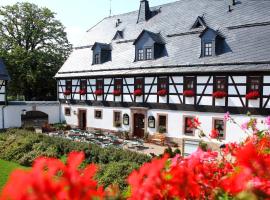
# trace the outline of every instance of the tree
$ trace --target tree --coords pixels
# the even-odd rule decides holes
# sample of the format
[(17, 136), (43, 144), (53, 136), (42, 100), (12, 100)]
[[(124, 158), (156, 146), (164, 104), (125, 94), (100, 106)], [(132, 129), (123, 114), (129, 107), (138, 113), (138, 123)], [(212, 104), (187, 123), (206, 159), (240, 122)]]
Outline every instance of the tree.
[(72, 48), (67, 39), (65, 29), (61, 22), (55, 19), (55, 14), (47, 8), (39, 8), (37, 5), (29, 3), (16, 3), (15, 5), (0, 7), (0, 57), (2, 57), (6, 65), (11, 77), (8, 93), (10, 96), (23, 95), (26, 100), (56, 100), (56, 81), (52, 78), (62, 65), (68, 56)]

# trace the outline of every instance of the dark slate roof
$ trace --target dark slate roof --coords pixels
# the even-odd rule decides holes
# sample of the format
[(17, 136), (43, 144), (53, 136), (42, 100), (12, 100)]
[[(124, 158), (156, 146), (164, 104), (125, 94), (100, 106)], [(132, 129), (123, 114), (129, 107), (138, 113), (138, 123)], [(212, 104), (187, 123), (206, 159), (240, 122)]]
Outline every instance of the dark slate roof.
[(10, 78), (5, 65), (2, 59), (0, 57), (0, 80), (10, 80)]
[[(71, 76), (94, 76), (114, 74), (125, 74), (125, 70), (129, 69), (129, 74), (153, 73), (151, 71), (159, 72), (158, 68), (160, 68), (160, 73), (166, 65), (166, 72), (168, 67), (180, 72), (189, 71), (196, 72), (207, 71), (220, 71), (224, 70), (222, 64), (227, 65), (226, 69), (230, 71), (235, 71), (245, 69), (245, 71), (252, 70), (270, 71), (269, 67), (270, 59), (269, 55), (270, 49), (270, 0), (236, 0), (237, 4), (232, 7), (232, 11), (228, 13), (228, 5), (231, 0), (181, 0), (150, 9), (153, 10), (160, 8), (160, 12), (146, 22), (137, 23), (138, 11), (110, 17), (104, 19), (92, 28), (87, 31), (78, 48), (76, 48), (56, 75), (57, 78)], [(135, 49), (133, 43), (144, 29), (153, 33), (159, 33), (166, 44), (167, 55), (155, 60), (151, 60), (134, 62)], [(199, 36), (203, 29), (198, 28), (192, 29), (193, 25), (199, 16), (203, 16), (206, 26), (216, 31), (225, 38), (226, 43), (228, 50), (227, 52), (217, 56), (201, 58), (201, 39)], [(107, 62), (99, 65), (92, 65), (92, 52), (91, 48), (97, 42), (111, 44), (112, 50), (112, 61)], [(117, 30), (123, 30), (124, 38), (119, 40), (111, 41)], [(118, 18), (122, 23), (117, 27), (114, 25)], [(242, 68), (235, 65), (228, 67), (230, 63), (239, 64)], [(249, 67), (244, 66), (245, 62), (252, 63)], [(256, 66), (256, 69), (251, 67), (250, 66)], [(191, 70), (190, 66), (194, 66)]]
[(153, 40), (154, 41), (159, 44), (165, 44), (164, 40), (163, 39), (159, 33), (155, 33), (145, 30), (143, 30), (133, 43), (134, 44), (138, 43), (137, 42), (141, 37), (144, 33), (147, 33)]

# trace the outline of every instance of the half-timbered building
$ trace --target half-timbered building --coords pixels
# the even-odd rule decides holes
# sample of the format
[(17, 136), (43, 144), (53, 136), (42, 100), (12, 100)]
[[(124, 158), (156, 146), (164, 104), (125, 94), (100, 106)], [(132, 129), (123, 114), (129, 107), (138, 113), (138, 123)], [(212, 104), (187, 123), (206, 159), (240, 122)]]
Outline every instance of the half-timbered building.
[(228, 111), (240, 122), (244, 121), (248, 112), (261, 117), (269, 114), (270, 106), (270, 0), (183, 0), (150, 8), (148, 0), (141, 0), (137, 11), (105, 18), (87, 31), (85, 36), (55, 76), (58, 83), (58, 96), (65, 119), (68, 124), (83, 129), (101, 129), (115, 131), (129, 131), (131, 135), (141, 137), (147, 133), (154, 134), (162, 131), (168, 137), (180, 141), (185, 140), (191, 143), (199, 137), (194, 130), (189, 128), (187, 122), (198, 116), (206, 133), (216, 128), (224, 141), (240, 140), (243, 136), (236, 125), (223, 122), (223, 114)]

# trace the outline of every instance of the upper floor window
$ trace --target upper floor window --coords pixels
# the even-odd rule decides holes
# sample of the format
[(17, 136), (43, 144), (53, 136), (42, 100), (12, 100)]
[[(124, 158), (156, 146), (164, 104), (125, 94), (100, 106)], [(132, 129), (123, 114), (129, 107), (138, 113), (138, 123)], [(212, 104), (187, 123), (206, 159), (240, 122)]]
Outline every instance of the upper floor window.
[(227, 88), (227, 81), (226, 77), (216, 77), (216, 80), (214, 84), (214, 91), (221, 91), (226, 92)]
[(97, 79), (96, 82), (96, 90), (103, 90), (103, 79)]
[(138, 55), (136, 56), (138, 56), (138, 60), (144, 60), (144, 50), (143, 49), (139, 49), (138, 51)]
[(185, 77), (184, 80), (184, 90), (194, 90), (195, 88), (195, 77)]
[(144, 79), (142, 78), (135, 78), (135, 82), (134, 87), (135, 90), (139, 89), (143, 90)]
[(152, 48), (146, 48), (146, 60), (151, 60), (152, 58)]
[(248, 77), (248, 81), (247, 90), (248, 92), (255, 91), (259, 91), (260, 89), (260, 83), (261, 85), (260, 77)]
[(168, 81), (166, 77), (160, 77), (158, 80), (158, 90), (167, 90), (167, 81)]
[(204, 56), (212, 56), (212, 43), (208, 42), (210, 43), (205, 43), (204, 46)]
[(94, 59), (94, 64), (100, 64), (100, 54), (95, 54)]
[(66, 80), (66, 92), (67, 90), (72, 91), (72, 80)]
[(87, 88), (87, 81), (85, 80), (81, 80), (80, 83), (80, 90), (86, 90)]
[(114, 90), (122, 91), (122, 79), (115, 79), (114, 86)]

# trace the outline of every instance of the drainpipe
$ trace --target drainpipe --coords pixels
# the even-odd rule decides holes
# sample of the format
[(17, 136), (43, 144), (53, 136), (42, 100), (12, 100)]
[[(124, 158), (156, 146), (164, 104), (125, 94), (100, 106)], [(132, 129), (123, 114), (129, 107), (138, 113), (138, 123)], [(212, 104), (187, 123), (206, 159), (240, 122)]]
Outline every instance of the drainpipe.
[(4, 115), (5, 117), (4, 112), (4, 108), (8, 106), (7, 105), (3, 105), (5, 106), (2, 106), (2, 129), (5, 129), (5, 122)]

